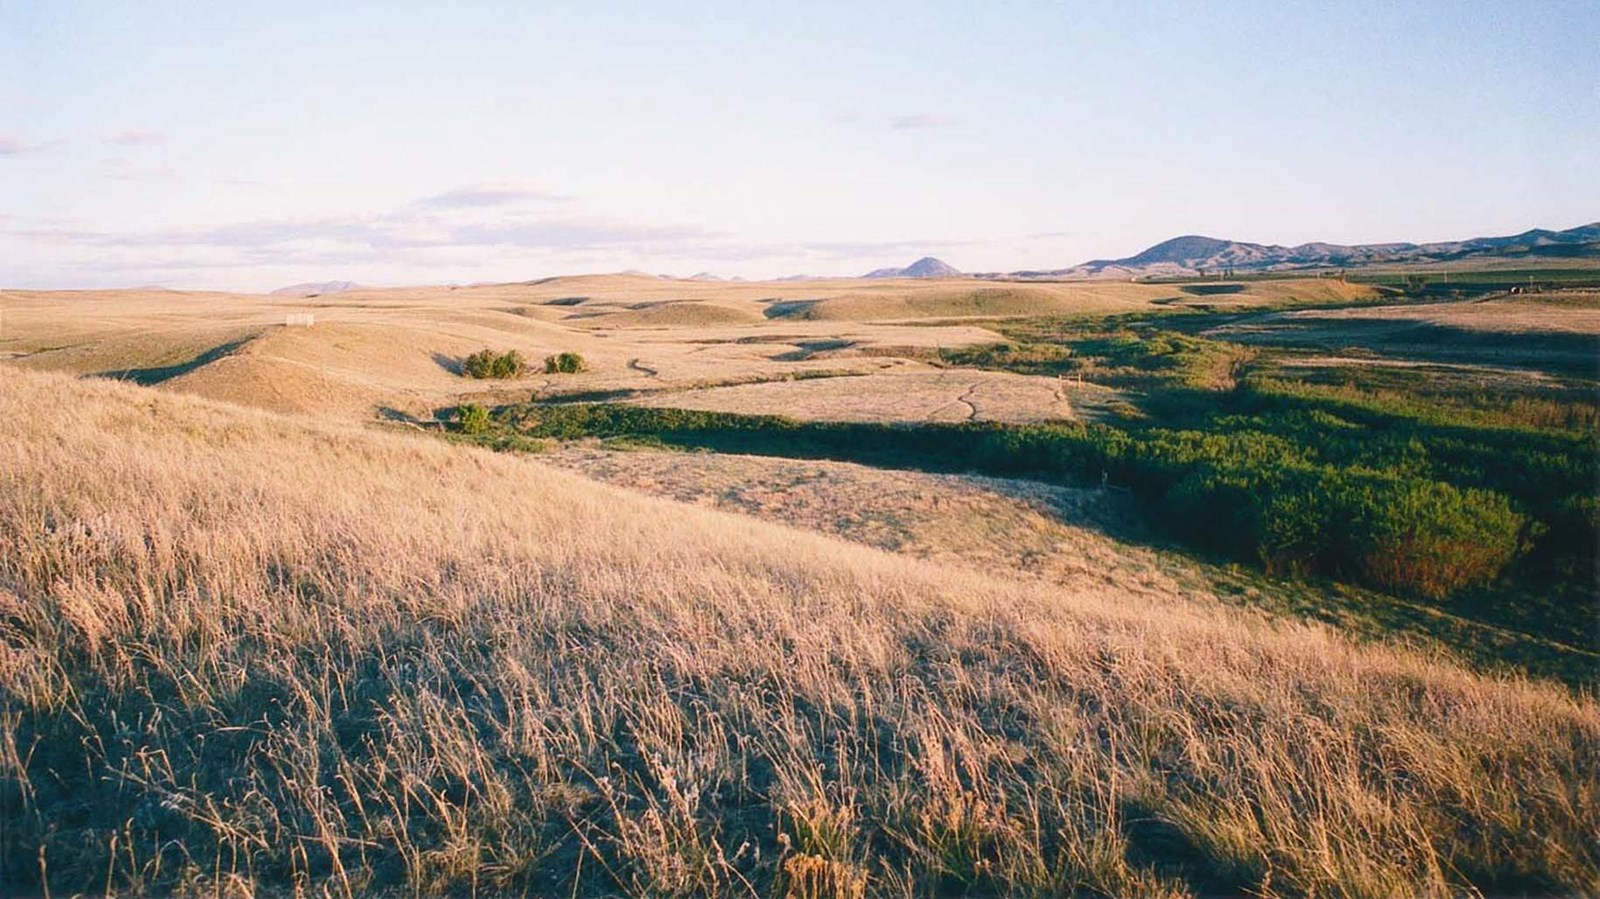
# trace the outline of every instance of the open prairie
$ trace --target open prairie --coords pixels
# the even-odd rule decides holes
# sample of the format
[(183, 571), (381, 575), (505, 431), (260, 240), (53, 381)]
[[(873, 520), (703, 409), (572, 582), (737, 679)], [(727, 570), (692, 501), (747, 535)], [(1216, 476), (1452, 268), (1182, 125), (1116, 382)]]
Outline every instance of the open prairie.
[[(880, 280), (739, 283), (596, 275), (518, 284), (357, 291), (310, 297), (132, 291), (0, 293), (0, 811), (7, 882), (54, 892), (631, 895), (1365, 895), (1591, 891), (1600, 887), (1600, 710), (1584, 553), (1592, 383), (1576, 363), (1596, 332), (1591, 304), (1566, 294), (1423, 306), (1330, 279), (1179, 285)], [(1459, 359), (1414, 334), (1340, 329), (1422, 326), (1472, 332)], [(530, 364), (506, 379), (469, 377), (482, 349)], [(566, 353), (577, 372), (544, 371), (544, 357)]]
[(1600, 83), (1600, 3), (915, 3), (157, 3), (0, 1), (0, 899), (1224, 899), (1600, 898), (1600, 184), (1592, 86)]
[[(980, 323), (1013, 315), (1140, 312), (1184, 295), (1170, 286), (1091, 282), (1013, 285), (963, 279), (861, 281), (697, 282), (628, 275), (555, 277), (523, 284), (368, 290), (309, 297), (192, 293), (156, 290), (52, 292), (0, 291), (0, 359), (25, 367), (115, 377), (264, 408), (365, 418), (379, 405), (420, 417), (472, 394), (513, 395), (459, 378), (461, 359), (478, 349), (517, 350), (536, 361), (551, 353), (578, 352), (589, 362), (589, 371), (575, 377), (525, 379), (514, 392), (659, 393), (822, 374), (932, 371), (904, 351), (967, 347), (997, 339)], [(733, 407), (828, 412), (840, 405), (833, 386), (779, 386), (694, 396), (696, 407), (728, 397)], [(1374, 289), (1315, 280), (1254, 284), (1233, 299), (1241, 304), (1314, 303), (1375, 297)], [(1013, 379), (986, 389), (996, 416), (1023, 420), (1067, 416), (1053, 383), (1033, 385)], [(959, 415), (972, 380), (933, 377), (915, 381), (918, 399), (884, 417)], [(288, 325), (291, 316), (312, 316), (311, 327)]]
[(1, 367), (0, 617), (0, 796), (7, 818), (0, 851), (57, 891), (186, 889), (245, 894), (278, 888), (356, 894), (388, 889), (614, 895), (857, 895), (985, 890), (1034, 894), (1326, 893), (1584, 891), (1600, 880), (1593, 822), (1600, 818), (1600, 705), (1553, 685), (1469, 673), (1454, 662), (1394, 647), (1357, 646), (1327, 628), (1245, 614), (1136, 570), (1057, 584), (917, 561), (788, 528), (601, 487), (528, 458), (243, 409), (206, 400)]

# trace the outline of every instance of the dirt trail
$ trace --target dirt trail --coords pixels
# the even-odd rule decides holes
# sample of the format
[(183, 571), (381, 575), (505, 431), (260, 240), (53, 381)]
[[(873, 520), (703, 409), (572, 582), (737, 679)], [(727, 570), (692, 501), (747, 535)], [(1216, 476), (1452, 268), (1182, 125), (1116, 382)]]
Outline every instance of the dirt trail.
[(976, 406), (970, 399), (982, 382), (974, 382), (966, 386), (962, 394), (951, 401), (932, 410), (928, 415), (929, 420), (938, 420), (939, 413), (952, 406), (964, 406), (967, 411), (965, 421), (971, 422), (976, 421), (979, 411)]
[(978, 413), (978, 409), (971, 399), (973, 395), (979, 387), (981, 382), (973, 382), (957, 400), (957, 403), (965, 405), (968, 410), (967, 421), (976, 421)]

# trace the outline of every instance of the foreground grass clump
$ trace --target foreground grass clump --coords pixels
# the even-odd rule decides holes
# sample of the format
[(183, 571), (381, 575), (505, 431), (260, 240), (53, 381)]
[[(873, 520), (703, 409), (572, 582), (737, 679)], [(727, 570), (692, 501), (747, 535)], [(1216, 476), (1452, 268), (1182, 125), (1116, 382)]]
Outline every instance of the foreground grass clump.
[(1592, 891), (1600, 882), (1593, 821), (1600, 819), (1600, 705), (1549, 686), (1474, 676), (1449, 663), (1395, 650), (1353, 647), (1322, 628), (1276, 625), (1199, 600), (1046, 588), (931, 566), (802, 533), (608, 490), (514, 456), (485, 453), (415, 437), (332, 430), (169, 395), (0, 371), (0, 779), (0, 868), (11, 892), (283, 892), (690, 896), (1011, 894), (1356, 896)]
[(466, 376), (477, 379), (509, 379), (521, 377), (527, 372), (528, 366), (520, 352), (514, 349), (499, 354), (487, 348), (470, 355), (463, 361), (463, 372)]

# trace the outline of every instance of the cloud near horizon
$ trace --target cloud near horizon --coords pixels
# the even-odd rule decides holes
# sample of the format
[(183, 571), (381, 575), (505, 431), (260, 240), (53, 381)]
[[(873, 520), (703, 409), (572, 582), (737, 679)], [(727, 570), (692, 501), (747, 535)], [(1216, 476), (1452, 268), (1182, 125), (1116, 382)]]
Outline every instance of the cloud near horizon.
[(413, 205), (421, 208), (438, 209), (471, 209), (533, 204), (549, 204), (571, 202), (571, 197), (523, 185), (509, 184), (479, 184), (459, 188), (419, 199)]
[(451, 222), (424, 216), (396, 214), (381, 216), (261, 220), (232, 223), (212, 227), (131, 232), (112, 232), (90, 229), (12, 229), (7, 233), (40, 242), (103, 248), (194, 247), (293, 251), (296, 247), (333, 244), (377, 250), (453, 247), (511, 247), (529, 249), (602, 249), (638, 243), (671, 243), (717, 236), (710, 232), (688, 227), (641, 225), (574, 218), (513, 222)]
[[(203, 273), (211, 284), (233, 271), (240, 277), (230, 283), (262, 283), (264, 270), (326, 272), (330, 269), (355, 270), (367, 281), (375, 267), (442, 273), (498, 270), (561, 258), (657, 258), (687, 256), (725, 239), (725, 235), (692, 226), (617, 221), (561, 207), (569, 198), (521, 185), (468, 185), (412, 201), (381, 214), (269, 218), (197, 226), (118, 231), (91, 226), (12, 218), (0, 227), (0, 239), (29, 250), (15, 255), (22, 264), (0, 276), (10, 281), (36, 268), (65, 275), (93, 273), (97, 279), (142, 283)], [(107, 175), (136, 178), (147, 173), (111, 165)]]
[(105, 140), (109, 143), (124, 146), (133, 146), (157, 144), (165, 142), (165, 135), (158, 131), (142, 129), (127, 129), (112, 135)]
[(889, 125), (894, 130), (914, 130), (946, 127), (953, 124), (953, 120), (940, 115), (929, 113), (912, 114), (896, 116), (890, 119)]
[(617, 221), (562, 207), (570, 198), (520, 185), (472, 185), (417, 199), (382, 214), (248, 220), (207, 226), (115, 231), (80, 225), (13, 218), (0, 227), (0, 237), (30, 247), (41, 269), (127, 284), (172, 281), (234, 287), (243, 284), (270, 287), (265, 270), (304, 273), (307, 279), (343, 277), (375, 284), (374, 269), (420, 273), (417, 280), (493, 278), (542, 266), (591, 266), (594, 271), (646, 266), (656, 271), (701, 269), (710, 258), (732, 265), (770, 263), (778, 274), (851, 274), (867, 260), (893, 260), (946, 251), (958, 245), (947, 241), (781, 241), (741, 239), (736, 235), (683, 224)]
[(30, 143), (13, 133), (0, 133), (0, 157), (9, 157), (38, 152), (48, 148), (59, 142)]

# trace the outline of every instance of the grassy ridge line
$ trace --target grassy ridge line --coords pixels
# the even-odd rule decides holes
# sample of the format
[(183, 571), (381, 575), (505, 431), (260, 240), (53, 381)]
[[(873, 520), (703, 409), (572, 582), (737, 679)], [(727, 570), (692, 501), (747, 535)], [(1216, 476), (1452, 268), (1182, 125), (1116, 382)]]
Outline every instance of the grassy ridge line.
[(413, 437), (337, 430), (185, 398), (0, 370), (0, 772), (0, 868), (20, 892), (127, 891), (469, 891), (580, 895), (928, 895), (976, 888), (1014, 895), (1184, 895), (1199, 891), (1343, 895), (1582, 890), (1600, 883), (1592, 822), (1600, 818), (1600, 705), (1539, 684), (1482, 678), (1415, 654), (1352, 646), (1320, 628), (1276, 625), (1175, 596), (1171, 602), (1000, 583), (792, 531), (607, 490), (514, 456), (485, 454)]

